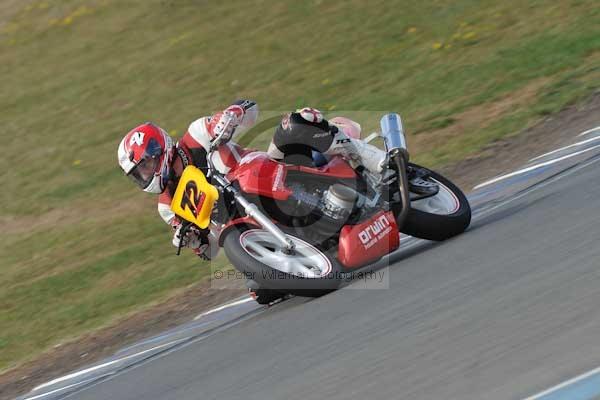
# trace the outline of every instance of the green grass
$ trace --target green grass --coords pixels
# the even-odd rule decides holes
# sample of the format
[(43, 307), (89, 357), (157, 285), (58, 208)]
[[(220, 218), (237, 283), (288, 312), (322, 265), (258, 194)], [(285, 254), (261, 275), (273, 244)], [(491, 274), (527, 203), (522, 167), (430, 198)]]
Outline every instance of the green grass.
[[(427, 0), (416, 3), (383, 1), (304, 1), (210, 2), (190, 0), (153, 1), (81, 0), (45, 1), (9, 1), (0, 8), (0, 134), (4, 141), (0, 167), (4, 188), (0, 195), (1, 240), (0, 251), (0, 370), (12, 367), (67, 339), (107, 324), (132, 311), (161, 300), (207, 276), (208, 272), (190, 253), (176, 259), (170, 243), (170, 233), (156, 214), (153, 197), (139, 192), (119, 171), (116, 164), (116, 146), (124, 133), (141, 122), (152, 120), (180, 136), (192, 120), (222, 107), (237, 97), (255, 98), (264, 110), (286, 110), (306, 105), (322, 108), (331, 115), (344, 114), (356, 118), (368, 131), (375, 129), (381, 109), (401, 112), (414, 159), (435, 167), (475, 153), (491, 141), (512, 134), (596, 91), (600, 76), (600, 11), (595, 1), (451, 1)], [(249, 143), (258, 147), (266, 145), (268, 134), (263, 133)]]

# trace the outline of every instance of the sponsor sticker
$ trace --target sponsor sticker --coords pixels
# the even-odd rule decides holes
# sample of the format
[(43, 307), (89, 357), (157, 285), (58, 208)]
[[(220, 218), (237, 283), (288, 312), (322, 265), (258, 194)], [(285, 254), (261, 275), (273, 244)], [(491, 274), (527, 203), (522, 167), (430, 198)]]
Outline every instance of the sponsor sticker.
[(358, 236), (365, 249), (368, 249), (374, 245), (380, 240), (388, 234), (392, 229), (385, 213), (378, 218), (374, 222), (358, 233)]

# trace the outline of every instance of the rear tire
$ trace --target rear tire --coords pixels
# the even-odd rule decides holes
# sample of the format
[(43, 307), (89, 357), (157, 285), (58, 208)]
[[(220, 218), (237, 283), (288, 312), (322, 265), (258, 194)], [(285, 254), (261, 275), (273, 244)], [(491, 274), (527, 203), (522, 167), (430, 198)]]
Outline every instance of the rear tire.
[(441, 175), (431, 170), (414, 164), (409, 164), (415, 167), (428, 171), (430, 177), (440, 185), (440, 191), (444, 190), (450, 191), (457, 203), (456, 209), (447, 214), (440, 214), (421, 210), (415, 207), (417, 201), (412, 202), (408, 215), (404, 224), (401, 229), (402, 232), (408, 235), (424, 239), (436, 241), (442, 241), (464, 232), (469, 226), (471, 219), (471, 209), (467, 199), (463, 192), (449, 180)]
[[(321, 259), (328, 261), (328, 268), (321, 277), (300, 277), (272, 267), (258, 260), (256, 256), (251, 254), (241, 243), (245, 240), (245, 236), (265, 233), (260, 229), (251, 229), (243, 226), (240, 230), (236, 229), (231, 230), (224, 239), (223, 246), (227, 256), (236, 269), (245, 274), (247, 279), (253, 280), (259, 284), (260, 288), (270, 289), (299, 296), (312, 297), (317, 297), (337, 289), (342, 282), (342, 267), (333, 256), (324, 251), (305, 242), (295, 234), (289, 236), (299, 243), (304, 243), (312, 248), (316, 254), (320, 254)], [(285, 257), (283, 254), (278, 256)]]

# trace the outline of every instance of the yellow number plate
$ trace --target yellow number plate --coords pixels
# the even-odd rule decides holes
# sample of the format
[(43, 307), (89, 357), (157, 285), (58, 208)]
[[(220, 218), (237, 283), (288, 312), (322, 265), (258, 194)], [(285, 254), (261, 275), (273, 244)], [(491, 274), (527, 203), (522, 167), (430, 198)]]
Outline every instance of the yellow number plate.
[(180, 179), (171, 203), (171, 208), (176, 215), (196, 225), (201, 228), (207, 228), (210, 222), (211, 213), (214, 205), (219, 196), (217, 189), (207, 181), (202, 171), (193, 166), (187, 166), (184, 171)]

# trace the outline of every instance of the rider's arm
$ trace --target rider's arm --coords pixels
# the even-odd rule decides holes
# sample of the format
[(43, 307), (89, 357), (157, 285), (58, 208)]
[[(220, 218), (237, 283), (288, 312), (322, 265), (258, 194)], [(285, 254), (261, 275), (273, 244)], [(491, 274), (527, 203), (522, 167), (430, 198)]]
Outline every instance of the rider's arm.
[[(258, 104), (251, 100), (245, 99), (241, 99), (236, 101), (229, 107), (225, 110), (236, 109), (238, 106), (242, 111), (242, 115), (238, 122), (238, 125), (233, 135), (233, 139), (245, 133), (255, 125), (257, 121), (259, 112)], [(238, 114), (238, 119), (239, 117), (239, 111), (235, 113)]]
[[(258, 114), (258, 107), (256, 103), (250, 100), (238, 100), (224, 110), (210, 117), (203, 117), (191, 123), (186, 133), (180, 142), (186, 146), (192, 152), (206, 152), (210, 147), (212, 142), (215, 138), (220, 122), (228, 115), (235, 118), (234, 130), (233, 135), (235, 137), (249, 130), (256, 122)], [(230, 141), (220, 145), (212, 160), (215, 166), (220, 172), (225, 173), (243, 156), (243, 150)]]
[(168, 224), (173, 227), (179, 225), (179, 221), (176, 217), (170, 206), (172, 198), (168, 190), (166, 190), (158, 196), (158, 212), (162, 219)]
[[(200, 118), (191, 123), (186, 134), (182, 140), (186, 140), (187, 135), (197, 146), (201, 146), (208, 151), (212, 141), (215, 137), (215, 130), (224, 116), (229, 115), (236, 116), (234, 137), (244, 133), (250, 129), (256, 122), (258, 115), (258, 106), (254, 101), (248, 100), (238, 100), (224, 110), (213, 115), (214, 116)], [(194, 147), (194, 143), (186, 143), (190, 147)]]
[[(206, 128), (209, 134), (211, 141), (218, 139), (222, 143), (226, 142), (246, 132), (255, 125), (258, 117), (258, 106), (253, 100), (238, 100), (222, 111), (208, 118)], [(223, 136), (225, 140), (221, 141)]]

